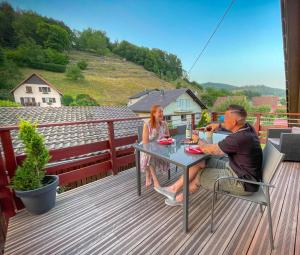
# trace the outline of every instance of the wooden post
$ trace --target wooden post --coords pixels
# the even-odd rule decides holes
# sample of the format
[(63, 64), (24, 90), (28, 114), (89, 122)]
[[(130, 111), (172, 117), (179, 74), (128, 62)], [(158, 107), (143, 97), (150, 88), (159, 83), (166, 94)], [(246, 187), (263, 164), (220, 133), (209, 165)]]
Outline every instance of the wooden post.
[(108, 128), (108, 134), (110, 150), (111, 163), (112, 167), (112, 171), (113, 175), (117, 174), (116, 163), (116, 152), (115, 143), (114, 126), (113, 121), (109, 121), (107, 122)]
[(192, 130), (195, 130), (195, 113), (192, 113), (191, 116), (191, 120)]
[(1, 184), (6, 185), (1, 187), (1, 193), (4, 197), (3, 202), (3, 209), (4, 213), (10, 217), (15, 215), (15, 208), (21, 209), (24, 207), (20, 199), (15, 196), (14, 192), (10, 189), (5, 186), (9, 184), (9, 178), (12, 178), (15, 174), (17, 166), (16, 158), (14, 152), (11, 136), (9, 130), (5, 130), (0, 132), (2, 146), (4, 154), (4, 161), (0, 152), (0, 158)]
[(14, 176), (17, 166), (17, 164), (14, 152), (11, 136), (9, 130), (6, 130), (1, 132), (1, 137), (2, 145), (4, 153), (5, 159), (5, 163), (6, 169), (10, 178)]

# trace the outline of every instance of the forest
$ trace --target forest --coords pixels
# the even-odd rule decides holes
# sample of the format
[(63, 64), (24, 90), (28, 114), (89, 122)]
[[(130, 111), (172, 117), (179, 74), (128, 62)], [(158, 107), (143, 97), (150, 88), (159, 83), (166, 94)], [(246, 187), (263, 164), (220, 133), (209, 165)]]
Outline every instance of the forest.
[(137, 46), (126, 41), (117, 42), (112, 42), (108, 37), (104, 31), (88, 28), (81, 31), (73, 30), (61, 21), (42, 16), (32, 11), (18, 10), (14, 10), (10, 4), (6, 2), (1, 2), (0, 7), (0, 79), (1, 99), (8, 99), (8, 92), (19, 78), (18, 67), (27, 67), (46, 70), (56, 72), (66, 72), (66, 67), (69, 62), (68, 52), (73, 49), (91, 52), (98, 55), (104, 55), (115, 54), (126, 60), (130, 61), (142, 66), (147, 70), (153, 72), (162, 79), (169, 81), (173, 81), (182, 77), (183, 73), (181, 61), (176, 55), (157, 49), (152, 49)]

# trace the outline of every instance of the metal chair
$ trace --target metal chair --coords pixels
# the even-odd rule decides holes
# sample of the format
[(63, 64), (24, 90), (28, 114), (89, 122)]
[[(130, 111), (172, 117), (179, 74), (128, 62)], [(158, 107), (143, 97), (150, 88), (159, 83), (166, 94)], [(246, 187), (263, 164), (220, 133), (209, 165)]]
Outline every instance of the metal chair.
[[(263, 161), (262, 172), (263, 178), (262, 182), (251, 181), (234, 177), (221, 177), (216, 180), (214, 186), (212, 201), (211, 224), (211, 232), (213, 233), (214, 210), (216, 197), (217, 194), (221, 194), (245, 200), (259, 204), (260, 206), (261, 213), (263, 213), (262, 206), (266, 206), (268, 210), (269, 233), (271, 248), (274, 249), (273, 230), (271, 214), (271, 206), (270, 199), (269, 188), (274, 186), (270, 183), (273, 176), (279, 165), (283, 161), (284, 154), (280, 153), (270, 142), (267, 142), (266, 146), (263, 151)], [(220, 179), (221, 181), (226, 179), (235, 180), (245, 183), (249, 183), (259, 185), (259, 190), (251, 195), (249, 196), (240, 196), (231, 194), (218, 189)]]

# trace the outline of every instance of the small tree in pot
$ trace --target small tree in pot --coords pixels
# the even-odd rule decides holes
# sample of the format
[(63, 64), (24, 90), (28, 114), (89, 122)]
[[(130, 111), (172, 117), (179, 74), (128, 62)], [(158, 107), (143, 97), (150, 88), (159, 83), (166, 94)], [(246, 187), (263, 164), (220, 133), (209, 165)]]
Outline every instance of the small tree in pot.
[(45, 175), (45, 166), (50, 158), (49, 152), (45, 146), (43, 136), (36, 131), (36, 124), (33, 124), (25, 120), (21, 120), (19, 126), (20, 129), (19, 133), (19, 137), (25, 145), (25, 149), (26, 157), (21, 166), (18, 167), (15, 175), (12, 180), (12, 186), (15, 190), (17, 196), (20, 197), (26, 208), (30, 212), (34, 214), (40, 214), (48, 211), (55, 205), (56, 191), (58, 183), (58, 177), (56, 176)]

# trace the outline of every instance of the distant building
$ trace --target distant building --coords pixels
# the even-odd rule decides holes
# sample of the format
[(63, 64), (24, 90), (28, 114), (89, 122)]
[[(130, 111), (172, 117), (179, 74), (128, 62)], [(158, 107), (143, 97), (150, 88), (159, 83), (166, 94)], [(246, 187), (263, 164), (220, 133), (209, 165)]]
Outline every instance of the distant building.
[(252, 105), (256, 107), (259, 106), (266, 105), (270, 106), (271, 112), (274, 112), (278, 109), (279, 103), (280, 102), (279, 97), (275, 96), (257, 96), (252, 98)]
[(201, 119), (201, 112), (203, 109), (207, 109), (206, 107), (194, 93), (190, 89), (182, 88), (180, 89), (166, 90), (156, 91), (158, 90), (151, 91), (145, 94), (141, 94), (141, 96), (137, 98), (134, 104), (129, 104), (129, 108), (139, 116), (144, 117), (150, 116), (150, 110), (152, 105), (157, 104), (161, 105), (164, 110), (164, 115), (179, 115), (177, 116), (169, 117), (167, 120), (175, 126), (185, 123), (186, 119), (186, 114), (195, 113), (199, 113), (195, 115), (196, 121)]
[(246, 96), (221, 96), (223, 97), (218, 97), (214, 103), (213, 108), (214, 109), (218, 106), (225, 102), (225, 101), (230, 99), (235, 100), (246, 100)]
[(49, 106), (56, 107), (61, 107), (61, 99), (62, 93), (51, 84), (39, 75), (34, 73), (24, 80), (10, 92), (14, 95), (15, 102), (19, 103), (23, 106), (38, 106), (45, 107)]

